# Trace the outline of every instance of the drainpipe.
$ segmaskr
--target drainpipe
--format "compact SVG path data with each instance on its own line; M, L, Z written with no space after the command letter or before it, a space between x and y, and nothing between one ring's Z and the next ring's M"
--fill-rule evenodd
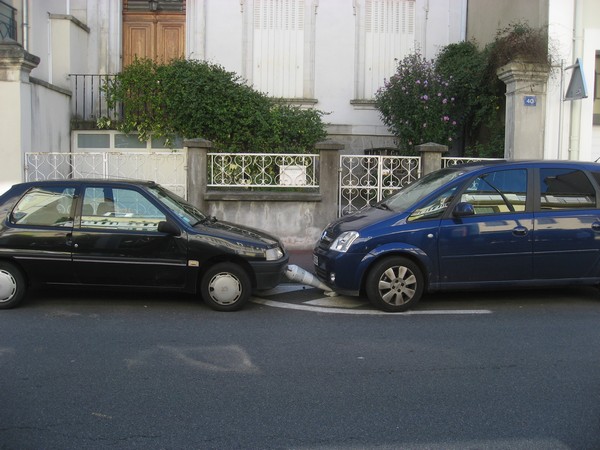
M425 12L424 24L423 43L423 56L426 60L427 58L427 41L429 10L429 0L427 0L425 6L424 10Z
M22 18L22 26L23 46L24 50L29 51L29 0L22 0L21 4Z
M581 100L571 101L570 120L570 133L569 160L579 160L580 152L580 138L581 116ZM582 57L583 49L583 0L575 0L574 28L573 33L573 64L576 64L577 58Z

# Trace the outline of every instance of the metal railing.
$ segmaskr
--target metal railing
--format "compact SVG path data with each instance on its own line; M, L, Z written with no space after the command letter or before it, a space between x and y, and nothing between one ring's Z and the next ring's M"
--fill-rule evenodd
M17 27L16 16L17 10L11 6L4 2L0 0L0 40L9 39L17 40Z
M448 167L454 165L465 164L474 162L491 161L496 161L500 159L496 158L480 158L458 157L442 157L442 168Z
M56 179L78 179L82 178L101 179L130 179L153 180L185 198L187 193L186 174L186 168L187 160L185 152L96 152L56 153L40 152L40 153L25 153L25 181L34 181Z
M208 153L208 175L207 186L213 188L225 187L230 188L263 188L310 189L319 187L319 182L317 170L320 155L314 154L282 154L260 153Z
M372 203L377 202L390 195L421 176L421 157L368 155L342 155L340 159L339 192L339 216L349 214L359 210Z
M122 116L121 105L114 108L109 108L107 104L104 92L104 86L114 79L116 75L102 74L70 74L72 86L72 102L73 120L76 122L95 122L100 118L107 118L113 120L118 120Z

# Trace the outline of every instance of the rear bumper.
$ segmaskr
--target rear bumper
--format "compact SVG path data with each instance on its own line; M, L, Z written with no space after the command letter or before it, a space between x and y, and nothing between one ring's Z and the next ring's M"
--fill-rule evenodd
M275 261L251 261L250 264L253 270L256 284L254 288L258 290L266 290L271 289L278 285L284 278L286 269L289 261L289 255L287 254L282 258Z

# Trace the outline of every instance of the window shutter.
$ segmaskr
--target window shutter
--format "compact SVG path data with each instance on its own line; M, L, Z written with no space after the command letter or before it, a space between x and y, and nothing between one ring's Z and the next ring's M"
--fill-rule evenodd
M384 79L389 78L395 72L398 61L402 59L414 49L415 33L415 0L366 0L365 7L365 36L364 87L363 98L373 98L377 89L383 85Z
M254 25L253 82L256 89L267 93L271 96L289 98L301 98L303 94L304 50L304 0L254 0Z

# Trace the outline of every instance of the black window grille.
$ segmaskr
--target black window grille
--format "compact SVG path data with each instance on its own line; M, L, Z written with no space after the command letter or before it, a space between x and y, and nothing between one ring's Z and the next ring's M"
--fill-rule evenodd
M0 40L10 39L17 40L16 9L4 2L0 0Z

